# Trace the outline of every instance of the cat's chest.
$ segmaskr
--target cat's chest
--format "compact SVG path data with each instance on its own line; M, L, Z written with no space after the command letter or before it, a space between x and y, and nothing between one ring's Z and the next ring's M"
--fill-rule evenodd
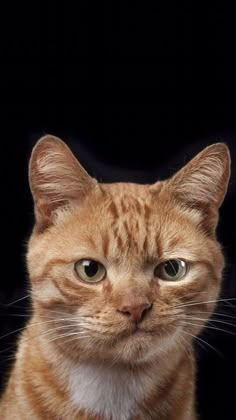
M83 365L73 369L70 373L69 386L70 398L73 406L87 411L94 415L98 415L115 420L129 420L136 410L138 401L140 403L149 390L150 384L146 375L140 375L132 374L132 372L109 367L89 365Z

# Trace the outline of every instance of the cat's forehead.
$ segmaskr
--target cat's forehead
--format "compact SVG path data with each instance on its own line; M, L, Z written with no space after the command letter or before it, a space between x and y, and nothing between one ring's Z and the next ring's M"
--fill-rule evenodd
M63 243L68 243L68 237L70 245L74 248L79 245L88 255L92 255L96 258L104 257L109 260L122 260L127 257L144 255L149 257L155 256L159 253L160 245L160 241L158 241L159 222L159 218L152 206L152 198L148 186L133 184L100 184L98 190L93 192L88 198L83 206L75 206L72 214L65 213L58 220L56 235L59 235Z
M148 186L135 184L121 184L103 184L101 187L103 194L94 209L96 217L96 221L89 219L87 233L91 231L94 244L100 249L105 257L109 259L115 259L119 256L123 258L128 254L152 260L161 255L164 247L167 251L173 244L177 245L179 241L183 241L183 236L180 231L188 232L189 219L185 220L175 207L166 201L155 199Z
M111 213L112 213L115 218L126 218L137 217L141 218L144 217L148 217L151 209L151 195L148 188L144 185L120 183L118 184L108 184L101 187L104 192L105 190L107 207L106 210Z
M70 210L59 213L55 226L42 236L51 252L55 249L56 255L65 256L69 259L73 256L80 258L92 258L103 261L117 262L120 268L122 263L135 260L138 265L150 261L155 261L159 258L188 257L189 251L197 255L201 250L202 236L192 215L182 211L174 205L168 194L154 195L148 186L132 184L102 184L97 191L93 192L82 206L78 203Z
M149 185L133 183L119 182L118 183L102 184L100 184L100 189L102 190L111 196L111 197L116 198L123 199L121 198L127 195L131 197L137 197L141 199L147 199L150 195L150 190ZM156 183L157 187L158 189L158 183L157 185Z

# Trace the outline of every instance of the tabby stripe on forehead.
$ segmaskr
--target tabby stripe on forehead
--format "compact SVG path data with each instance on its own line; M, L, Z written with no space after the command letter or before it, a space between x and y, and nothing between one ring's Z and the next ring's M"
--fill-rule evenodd
M138 199L137 199L134 201L136 205L136 210L139 215L141 215L141 207L140 203Z
M133 238L132 243L133 245L136 250L137 254L140 250L140 248L138 242L134 239Z
M110 240L109 236L107 232L106 231L102 237L102 243L103 253L106 259L108 256L108 252L110 241Z
M175 249L180 243L181 245L181 237L177 236L176 236L172 238L171 238L169 242L168 247L170 249Z
M130 243L132 239L132 235L128 226L127 220L125 220L123 224L125 232L126 232L127 238L127 242Z
M140 249L138 241L136 240L136 236L132 235L132 233L130 231L127 221L125 220L123 225L124 227L125 233L126 231L127 238L126 243L127 249L128 251L131 247L132 245L135 248L137 253L138 253Z
M114 217L116 219L118 219L119 215L118 210L113 200L110 204L109 208L108 209Z
M145 216L146 234L143 244L143 249L146 254L148 254L149 250L149 242L150 228L149 230L150 216L151 210L149 206L146 203L144 207Z
M121 248L122 248L123 242L122 244L122 239L120 235L117 235L117 239L118 247Z
M148 253L148 239L146 234L143 244L143 251L146 253Z
M117 226L114 231L114 239L116 239L118 244L118 247L121 248L122 246L122 240L118 232L119 230Z
M155 236L156 248L157 255L160 254L158 255L163 255L163 248L160 232L161 231L157 232Z
M145 219L148 220L149 220L151 209L145 202L144 208L145 214Z

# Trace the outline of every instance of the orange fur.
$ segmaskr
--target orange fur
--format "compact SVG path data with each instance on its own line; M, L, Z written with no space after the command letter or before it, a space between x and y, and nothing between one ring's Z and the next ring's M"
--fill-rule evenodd
M169 420L195 420L194 394L195 366L191 337L198 335L212 310L219 293L224 259L215 235L219 208L224 197L229 177L229 152L224 144L213 145L207 148L170 179L150 186L126 183L99 184L86 173L63 142L52 136L45 136L35 145L30 162L30 183L35 203L36 224L28 246L27 260L31 283L34 314L20 338L13 368L0 404L2 420L11 418L21 420L35 419L134 420L148 419ZM154 276L154 269L160 262L177 258L188 261L188 271L184 278L176 282L168 282ZM80 259L92 259L104 265L107 275L101 282L90 284L79 279L73 266ZM186 321L188 314L196 312L202 321L191 325ZM138 321L139 332L135 333L129 310ZM140 308L146 309L140 316Z

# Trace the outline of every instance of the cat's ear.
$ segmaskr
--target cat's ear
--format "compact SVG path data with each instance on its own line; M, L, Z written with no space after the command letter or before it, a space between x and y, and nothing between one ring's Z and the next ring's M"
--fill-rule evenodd
M186 201L190 204L202 207L212 205L220 207L226 193L230 172L230 156L228 147L223 143L216 143L206 148L196 156L171 178L168 182L175 195L182 200Z
M228 147L223 143L216 143L206 148L196 156L171 178L167 181L166 186L176 200L182 205L191 209L195 209L203 213L205 220L208 216L206 223L214 229L217 222L217 211L223 201L227 188L230 175L230 155Z
M58 138L50 135L46 135L37 142L32 152L29 167L29 181L35 205L35 210L36 222L41 230L50 225L55 210L75 199L83 200L97 183L96 180L89 176L88 174L80 164L66 144Z

